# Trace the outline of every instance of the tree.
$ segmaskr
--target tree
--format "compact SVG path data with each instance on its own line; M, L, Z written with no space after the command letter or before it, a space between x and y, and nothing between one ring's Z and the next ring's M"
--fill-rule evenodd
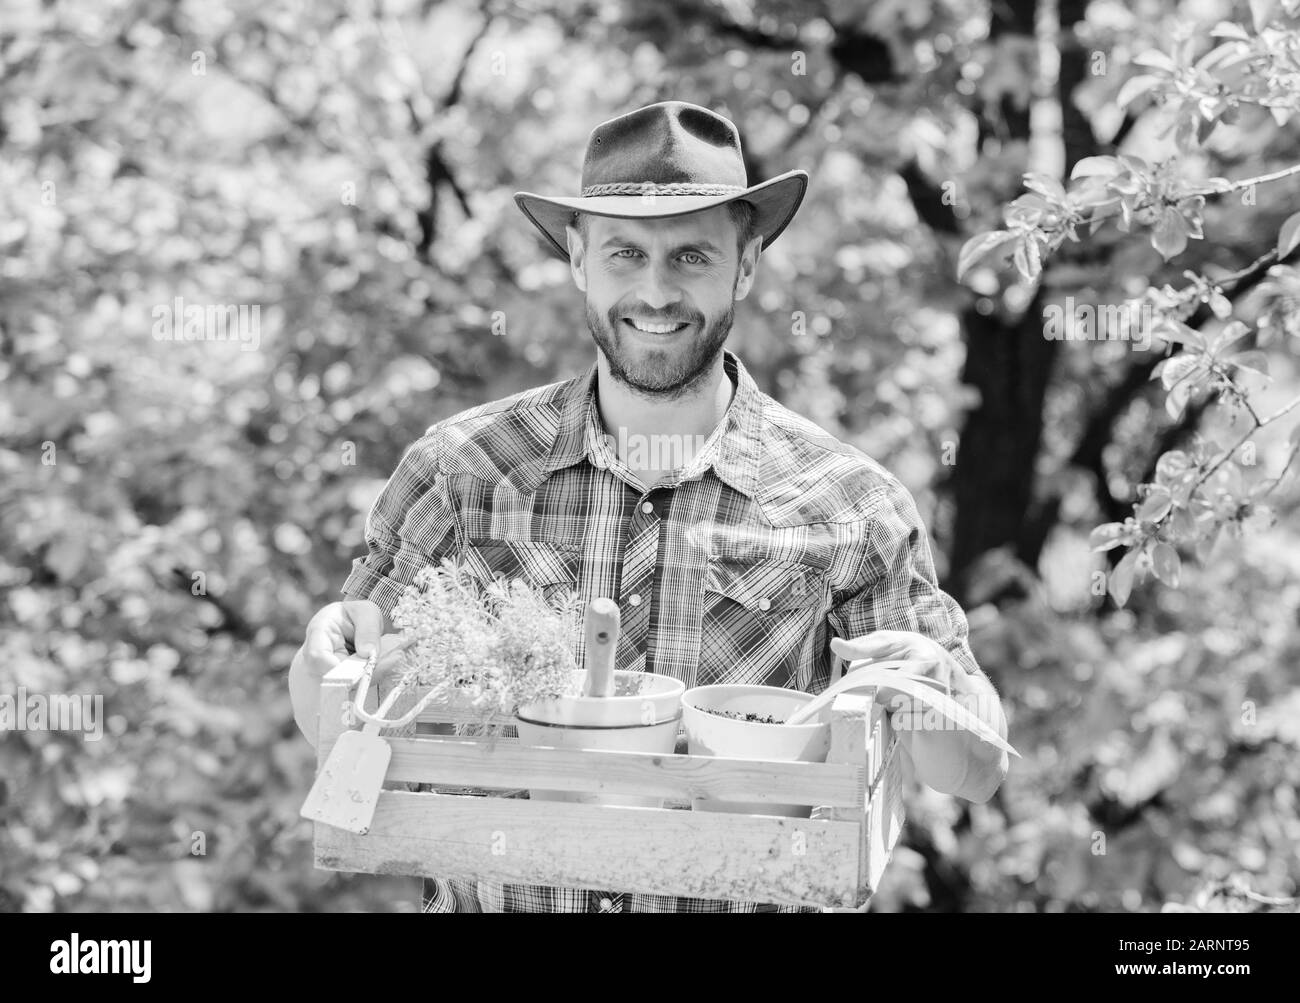
M1272 515L1264 500L1280 486L1300 448L1300 424L1293 426L1286 458L1278 474L1245 487L1243 468L1255 466L1255 435L1300 406L1300 396L1261 417L1252 401L1251 376L1267 377L1267 356L1260 349L1278 338L1295 337L1300 272L1291 263L1300 259L1300 211L1281 223L1274 246L1239 271L1215 280L1189 269L1183 287L1151 288L1125 306L1127 315L1136 317L1146 305L1153 316L1148 334L1182 350L1146 367L1167 393L1165 407L1170 418L1194 429L1202 411L1188 406L1212 395L1248 419L1245 431L1226 447L1200 436L1191 449L1164 450L1155 461L1153 481L1139 485L1140 499L1129 518L1097 527L1092 537L1097 550L1127 548L1108 576L1108 590L1120 606L1127 601L1136 574L1148 571L1168 585L1177 586L1180 572L1179 544L1192 546L1204 560L1227 525L1237 530L1244 520L1267 521ZM1202 150L1219 125L1239 122L1244 112L1268 113L1281 127L1300 106L1293 80L1300 67L1293 53L1300 38L1300 19L1277 2L1252 3L1253 34L1240 24L1222 21L1212 29L1210 50L1194 59L1197 35L1186 30L1172 55L1152 49L1134 60L1148 72L1129 78L1115 99L1122 109L1147 96L1171 114L1162 136L1172 131L1178 154L1153 165L1137 155L1091 156L1074 163L1069 190L1044 173L1026 174L1028 192L1006 207L1006 228L978 234L964 244L958 265L959 276L981 261L1010 256L1025 282L1038 280L1045 259L1086 225L1090 235L1110 219L1126 234L1138 226L1166 261L1183 253L1190 239L1203 239L1205 200L1237 193L1254 191L1300 173L1300 164L1234 181L1215 177L1199 184L1185 177L1187 157ZM1257 328L1233 317L1233 303L1259 284L1265 294ZM1074 334L1063 330L1053 340Z

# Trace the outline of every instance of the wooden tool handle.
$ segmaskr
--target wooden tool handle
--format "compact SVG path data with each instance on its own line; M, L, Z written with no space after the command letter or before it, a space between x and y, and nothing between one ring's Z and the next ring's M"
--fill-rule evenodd
M604 697L613 695L615 658L620 625L620 612L616 603L610 598L600 597L589 602L584 619L586 677L584 687L584 696Z

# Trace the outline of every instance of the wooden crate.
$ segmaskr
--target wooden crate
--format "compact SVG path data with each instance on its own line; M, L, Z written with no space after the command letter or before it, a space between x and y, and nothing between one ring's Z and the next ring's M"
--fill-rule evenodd
M331 870L551 885L811 906L844 912L864 906L877 885L903 824L901 789L902 749L872 691L839 696L832 705L831 746L826 763L798 763L691 756L526 747L509 738L488 741L461 735L387 737L394 751L370 830L363 836L315 822L315 866ZM354 656L325 676L321 691L318 771L347 724L364 662ZM689 811L690 800L701 796L812 806L811 819ZM663 809L531 800L520 796L528 788L665 798ZM418 719L424 723L463 722L474 718L465 706L432 704ZM425 784L437 790L390 789Z

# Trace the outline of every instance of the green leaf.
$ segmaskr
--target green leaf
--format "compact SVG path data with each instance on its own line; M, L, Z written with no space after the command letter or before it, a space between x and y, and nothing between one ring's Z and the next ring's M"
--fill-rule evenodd
M1249 0L1249 5L1252 17L1252 24L1256 33L1262 32L1274 18L1280 0Z
M1118 563L1111 573L1108 579L1108 591L1118 606L1123 607L1126 603L1131 593L1137 562L1140 551L1133 548Z
M1242 26L1238 24L1226 21L1219 21L1211 31L1212 37L1223 37L1237 39L1249 42L1251 37Z
M1156 464L1156 476L1163 483L1178 477L1184 474L1191 469L1192 464L1189 456L1183 450L1171 450L1161 455Z
M1188 509L1179 507L1175 509L1168 523L1171 536L1177 540L1194 540L1197 535L1197 527L1195 518Z
M1156 543L1152 552L1152 569L1155 575L1159 580L1172 587L1176 588L1179 582L1181 562L1176 550L1168 543L1162 541Z
M1188 229L1187 222L1183 214L1173 207L1166 206L1161 212L1160 217L1153 230L1151 241L1152 245L1166 261L1179 254L1185 249L1188 242Z
M1279 259L1283 259L1293 251L1300 242L1300 212L1297 212L1284 221L1279 230L1276 248Z
M1093 552L1103 552L1125 543L1126 529L1123 523L1113 522L1098 526L1090 532L1089 542Z
M1094 175L1086 178L1072 189L1068 196L1068 204L1078 211L1089 209L1097 210L1116 206L1121 197L1111 190L1108 181L1109 176Z
M1217 354L1227 347L1249 334L1252 329L1242 321L1237 320L1226 324L1211 341L1210 348L1211 353Z
M1170 317L1164 317L1158 324L1153 333L1164 340L1172 344L1184 344L1200 349L1204 349L1205 345L1204 339L1201 333L1182 322ZM1152 379L1156 375L1153 371Z
M1148 93L1154 89L1162 82L1162 78L1152 75L1142 74L1131 78L1125 82L1117 94L1116 103L1122 110L1138 98Z
M1192 388L1188 382L1184 381L1176 384L1171 388L1166 399L1165 406L1170 418L1176 421L1181 417L1190 396Z
M1249 350L1229 357L1225 361L1239 369L1256 373L1262 376L1268 377L1268 357L1264 352L1257 350Z
M1197 117L1190 117L1184 114L1177 121L1174 131L1174 139L1177 149L1184 155L1189 155L1199 140L1204 120Z
M1027 172L1023 179L1026 188L1041 195L1051 203L1059 204L1064 202L1066 198L1066 192L1058 180L1050 175L1042 172Z
M1177 72L1177 67L1172 58L1168 55L1158 50L1148 50L1136 56L1133 60L1135 64L1161 70L1171 75Z
M1071 180L1083 177L1110 176L1119 173L1122 168L1118 160L1114 157L1102 156L1094 156L1081 159L1075 164L1070 176Z
M1164 388L1168 390L1176 385L1194 378L1197 370L1204 368L1201 357L1188 352L1183 352L1161 361L1153 372L1153 378L1158 373Z
M1152 172L1152 166L1143 158L1134 154L1120 154L1117 159L1131 172L1140 177L1149 177Z
M1019 274L1028 282L1032 282L1041 272L1041 261L1037 238L1032 234L1023 234L1018 242L1012 257L1013 262Z
M1160 522L1170 510L1172 506L1172 495L1168 488L1161 485L1155 485L1139 506L1136 512L1136 516L1140 521L1153 522Z
M959 253L957 268L957 278L959 282L974 265L998 252L1008 244L1017 240L1018 236L1005 230L997 230L975 235L964 243Z

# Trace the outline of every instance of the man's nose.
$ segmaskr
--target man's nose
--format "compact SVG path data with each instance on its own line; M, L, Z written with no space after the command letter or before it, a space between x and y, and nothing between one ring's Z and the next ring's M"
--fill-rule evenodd
M681 300L681 293L673 281L667 263L655 263L644 269L636 291L639 298L649 309L660 310Z

